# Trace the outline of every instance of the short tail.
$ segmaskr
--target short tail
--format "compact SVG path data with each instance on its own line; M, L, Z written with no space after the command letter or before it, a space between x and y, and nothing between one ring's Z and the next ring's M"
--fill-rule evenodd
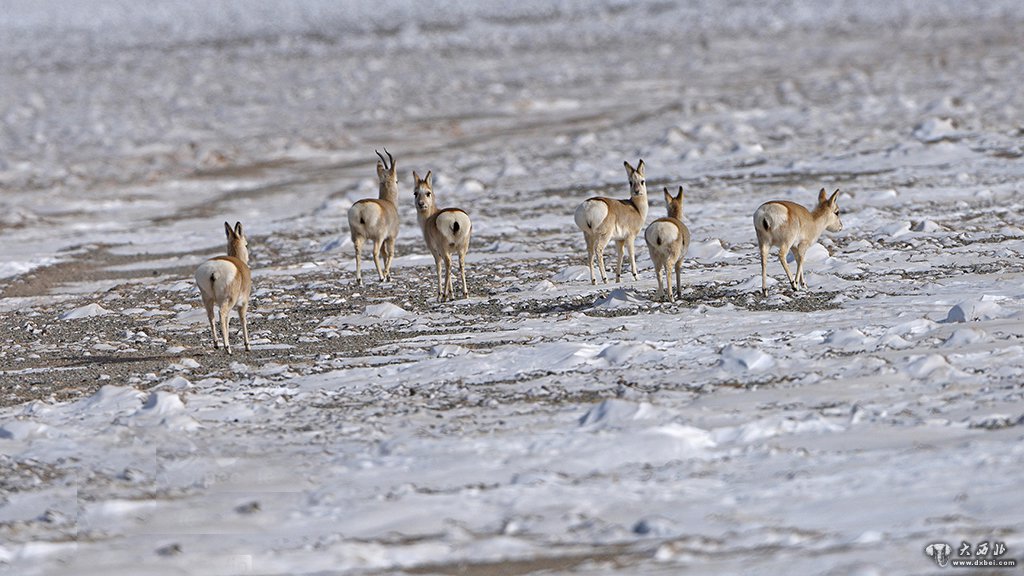
M660 235L658 235L656 239L656 244L659 246L663 245L662 244L662 239Z
M460 225L458 221L454 219L453 223L452 228L453 235L457 236L460 229Z
M770 225L768 221L768 219L763 217L761 221L761 226L765 232L771 231L770 230Z

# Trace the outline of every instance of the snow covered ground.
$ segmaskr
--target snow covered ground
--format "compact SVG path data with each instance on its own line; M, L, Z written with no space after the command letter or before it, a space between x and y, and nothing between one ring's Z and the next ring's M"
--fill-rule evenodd
M932 542L1004 542L1008 558L1024 558L1024 195L1022 7L1019 2L775 1L430 2L10 0L0 15L0 116L0 572L15 574L471 574L895 574L939 571L923 549ZM571 213L590 194L627 195L624 160L646 162L652 221L663 214L662 186L687 188L686 221L693 235L681 303L655 303L652 264L639 240L640 281L592 287ZM808 293L794 294L779 281L762 297L750 214L766 199L811 203L822 186L839 189L844 231L824 236L808 257ZM211 350L191 270L223 249L223 221L238 221L249 231L255 287L250 323L255 350L230 356ZM357 287L345 213L355 200L376 194L373 150L386 147L397 157L403 201L394 282ZM433 300L433 267L415 224L410 173L432 169L439 202L469 210L475 231L469 261L470 299L438 306Z

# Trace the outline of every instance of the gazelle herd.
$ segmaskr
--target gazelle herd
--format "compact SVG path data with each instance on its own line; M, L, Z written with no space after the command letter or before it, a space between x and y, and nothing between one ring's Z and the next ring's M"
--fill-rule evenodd
M807 287L804 277L804 256L825 230L836 232L842 229L837 201L839 189L828 196L822 187L813 211L791 201L768 201L755 210L753 220L761 262L762 294L767 297L767 262L770 249L778 246L780 261L794 292ZM603 250L614 241L618 257L615 282L620 282L625 251L629 254L630 268L634 281L638 280L634 241L647 219L648 201L644 162L641 158L635 167L624 161L631 194L626 200L592 196L575 209L574 222L584 234L591 284L596 284L595 259L603 282L608 283ZM227 352L231 354L228 331L229 311L238 308L246 351L250 349L246 318L251 288L247 243L240 222L233 228L225 222L228 243L227 255L210 259L197 268L195 276L207 314L216 350L221 340ZM428 170L423 178L413 170L415 208L425 244L435 260L438 303L453 299L452 256L457 255L464 299L469 297L465 267L472 229L469 213L459 208L438 209L433 191L432 172ZM368 240L372 242L372 257L380 282L389 282L399 228L398 203L398 176L395 159L385 148L386 158L377 151L378 198L358 200L348 211L349 228L355 252L356 283L362 285L361 262L362 247ZM663 188L668 216L656 219L643 233L659 281L656 296L673 302L677 294L681 299L681 267L690 243L690 231L682 221L684 193L681 185L676 196ZM798 267L794 276L791 272L785 257L793 252ZM219 314L221 332L219 341L214 316L215 308ZM675 273L675 289L671 286L673 269Z

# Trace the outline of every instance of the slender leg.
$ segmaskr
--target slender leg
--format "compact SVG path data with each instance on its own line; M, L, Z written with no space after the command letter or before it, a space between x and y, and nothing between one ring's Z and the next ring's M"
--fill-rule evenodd
M808 288L803 274L804 266L805 250L798 246L793 251L797 263L796 280L797 287L801 285L805 288Z
M385 260L385 278L388 282L392 279L390 270L395 253L395 243L396 239L393 237L389 237L385 242L386 255Z
M635 239L629 239L627 245L630 258L631 270L634 280L634 281L638 281L638 274L635 259ZM669 272L666 263L666 283L670 284Z
M616 245L618 258L618 264L616 272L616 283L619 283L621 280L621 274L624 256L624 245L622 241L616 241Z
M239 308L239 316L242 326L242 330L245 350L250 352L251 348L247 327L247 316L248 302L244 302Z
M468 298L469 296L465 272L465 254L460 252L459 255L459 263L461 279L462 279L463 293L464 298Z
M372 253L373 259L378 276L380 281L383 282L385 277L382 268L380 258L380 252L382 247L383 241L381 240L374 240Z
M360 237L353 237L353 242L355 251L356 273L357 285L363 285L361 274L361 251L364 241L364 239Z
M596 285L596 279L594 270L595 258L595 251L594 247L595 243L595 239L593 236L585 234L585 239L587 247L588 257L588 266L592 285Z
M786 259L790 246L784 246L780 248L779 259L790 283L795 292L798 289L795 278L791 272Z
M669 271L669 264L667 263L664 265L654 265L654 272L657 276L657 290L658 294L662 295L662 298L667 300L672 301L672 277ZM662 271L665 270L665 289L662 288Z
M228 354L232 354L232 351L229 338L229 325L231 305L227 302L221 304L221 305L219 310L222 336L225 348Z
M388 280L387 275L387 268L389 259L387 239L382 239L380 242L380 258L381 260L380 281L385 282Z
M676 263L675 267L676 281L676 292L679 298L682 299L681 286L681 278L682 258Z
M439 256L435 256L436 274L437 278L438 290L438 301L443 303L443 288L442 265L441 260Z
M600 273L603 283L607 284L608 282L604 260L604 252L610 238L606 236L600 236L595 241L595 249L598 259L598 264Z
M454 300L452 282L452 276L451 272L452 266L452 261L450 253L444 253L445 275L445 300Z
M761 265L762 289L763 296L767 297L768 293L767 286L767 274L766 270L770 247L769 243L763 243L759 245Z
M215 350L219 348L219 341L214 319L215 315L214 308L214 302L212 298L208 299L204 295L203 302L206 311L211 331Z

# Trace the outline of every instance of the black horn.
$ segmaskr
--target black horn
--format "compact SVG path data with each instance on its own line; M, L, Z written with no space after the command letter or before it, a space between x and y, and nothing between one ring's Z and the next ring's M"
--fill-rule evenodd
M385 145L384 149L389 159L391 164L391 168L394 168L395 162L393 157L390 152L387 151L386 147Z
M385 159L383 155L381 155L379 151L375 150L376 155L377 154L381 161L385 166L385 168L388 168L387 164L388 164L387 160ZM385 150L386 152L386 147Z

